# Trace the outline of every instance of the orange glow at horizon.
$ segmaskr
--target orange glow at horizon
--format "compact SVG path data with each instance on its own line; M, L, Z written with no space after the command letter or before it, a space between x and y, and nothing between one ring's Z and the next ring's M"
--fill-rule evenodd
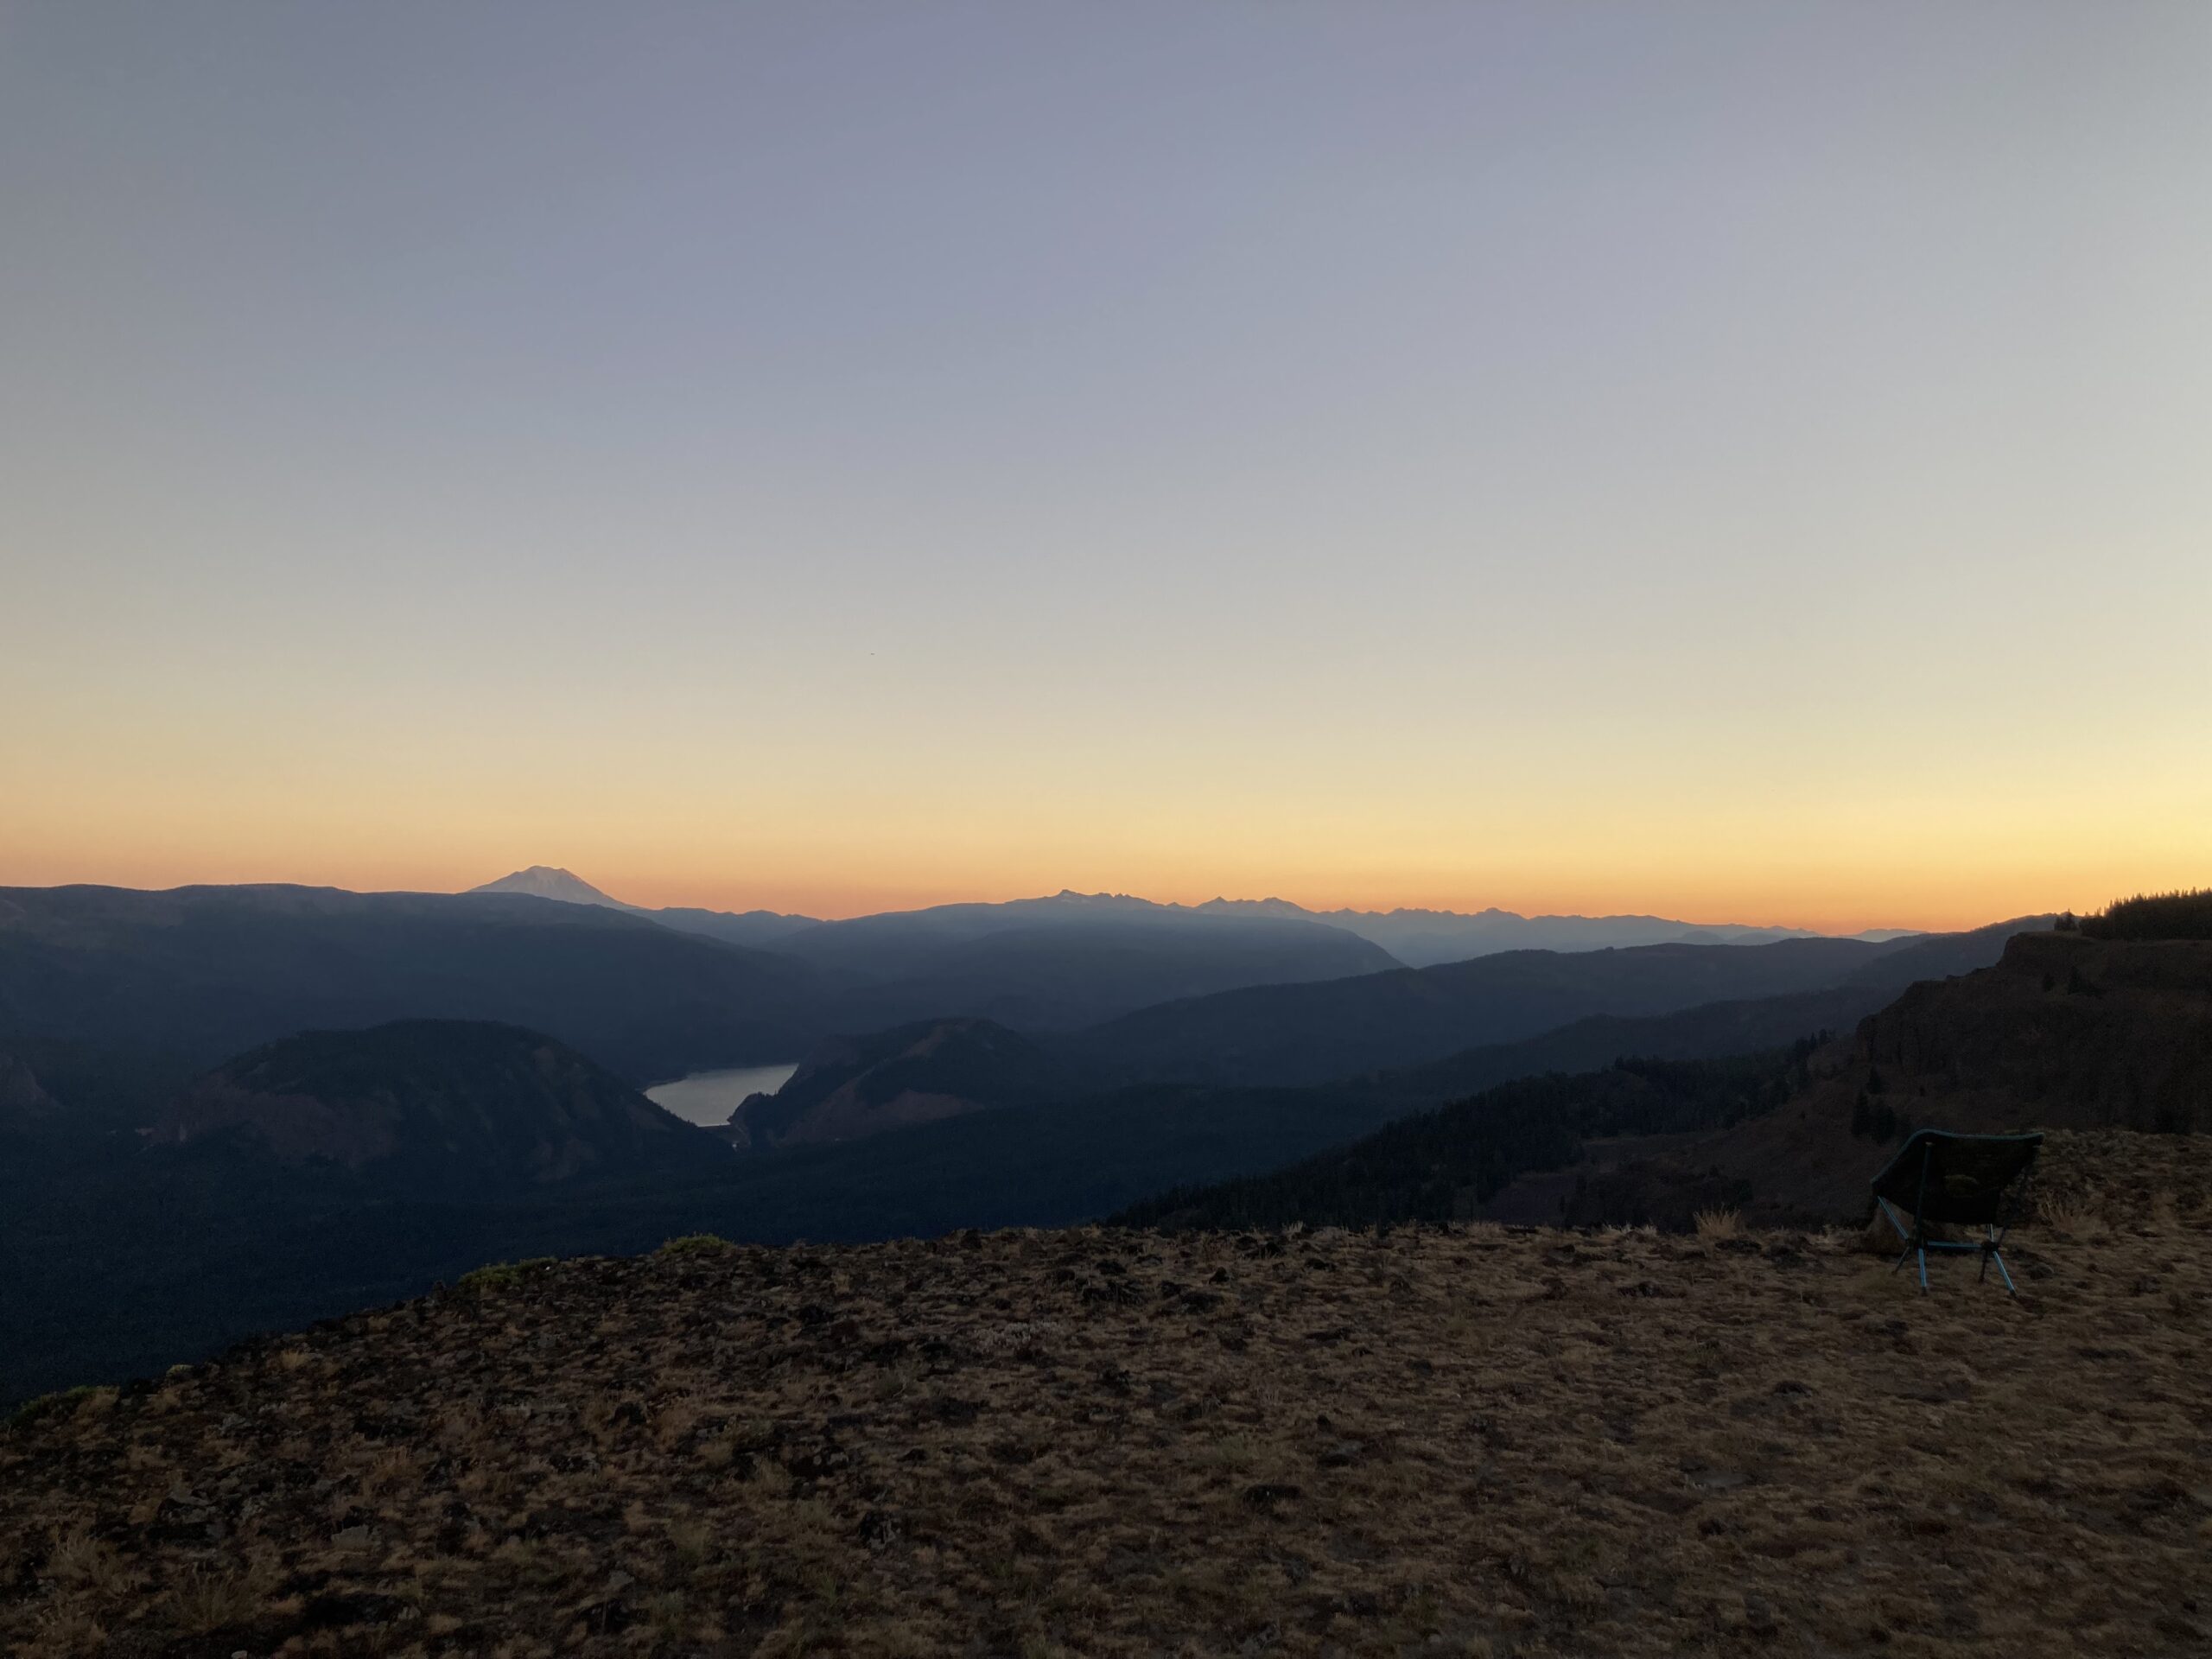
M1953 929L2212 879L2212 329L2203 325L2211 8L2147 9L2119 30L2088 7L2008 10L2004 45L1966 8L1777 8L1754 29L1700 8L1410 7L1382 29L1359 7L1031 9L913 25L900 8L675 7L644 29L622 9L493 3L367 19L367 8L29 7L1 53L0 883L262 881L452 891L546 862L629 901L839 915L1077 890L1354 906L1655 915L1747 925Z
M846 871L789 861L779 868L756 864L744 879L686 861L659 865L600 845L566 855L538 847L490 857L382 849L188 852L172 842L163 849L77 848L0 852L0 886L94 884L154 889L203 883L282 882L363 891L458 892L535 862L565 868L616 899L650 908L680 906L731 911L762 909L833 918L944 904L1034 898L1062 891L1122 893L1161 903L1197 905L1211 899L1284 899L1312 911L1421 909L1468 913L1492 907L1528 916L1647 914L1693 923L1798 927L1840 935L1883 926L1943 932L2058 909L2092 912L2117 896L2212 882L2212 858L2092 859L2075 865L2029 859L1967 871L1843 870L1790 879L1779 870L1754 880L1713 872L1652 871L1648 885L1499 868L1495 880L1306 871L1240 879L1231 866L1209 860L1212 876L1133 858L1111 874L1094 858L1072 860L1067 874L1048 858L994 861L967 871L943 858L902 870L887 865Z

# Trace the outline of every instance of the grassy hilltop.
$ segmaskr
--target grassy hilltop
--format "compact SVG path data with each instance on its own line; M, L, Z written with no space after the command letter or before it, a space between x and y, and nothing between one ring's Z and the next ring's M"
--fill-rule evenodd
M2053 1137L2040 1222L2019 1236L2017 1303L1948 1262L1927 1299L1844 1233L1699 1236L1470 1227L1376 1234L1015 1233L842 1249L734 1249L702 1240L648 1257L530 1265L231 1355L153 1384L52 1402L0 1438L0 1640L23 1655L984 1653L1961 1654L2188 1653L2212 1643L2203 1567L2212 1538L2212 1425L2204 1380L2212 1324L2212 1145L2109 1132Z

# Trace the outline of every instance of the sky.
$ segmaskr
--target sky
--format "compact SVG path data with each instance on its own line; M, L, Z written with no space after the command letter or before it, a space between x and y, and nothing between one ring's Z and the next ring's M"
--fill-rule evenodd
M1835 928L1957 925L2212 879L2212 16L2204 4L1104 4L0 3L0 883L272 880L449 890L536 861L564 865L630 900L836 913L1080 887L1179 899L1278 894L1312 905L1620 912Z

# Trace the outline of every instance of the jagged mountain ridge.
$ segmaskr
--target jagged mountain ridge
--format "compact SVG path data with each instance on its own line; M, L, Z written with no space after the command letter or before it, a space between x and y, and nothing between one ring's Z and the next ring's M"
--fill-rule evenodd
M1848 936L1823 935L1812 929L1767 925L1694 923L1647 914L1523 914L1495 907L1472 912L1402 907L1385 912L1342 908L1319 912L1281 899L1238 899L1219 897L1193 906L1155 901L1124 893L1062 891L1033 899L946 905L868 915L827 924L760 910L737 914L692 908L648 911L615 899L564 868L538 864L471 891L510 891L618 908L664 920L668 925L757 942L795 936L816 925L849 930L864 924L881 947L895 950L903 940L934 935L969 938L1031 924L1195 917L1304 922L1336 928L1367 940L1404 966L1422 967L1516 950L1586 950L1669 943L1757 944L1801 938L1848 937L1875 944L1912 936L1917 930L1878 928Z

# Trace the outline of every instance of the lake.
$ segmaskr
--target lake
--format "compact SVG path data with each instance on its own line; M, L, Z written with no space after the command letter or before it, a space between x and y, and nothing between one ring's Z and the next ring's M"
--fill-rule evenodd
M671 1114L694 1124L716 1128L727 1122L732 1111L752 1093L775 1093L797 1071L797 1063L702 1071L645 1090L647 1097Z

